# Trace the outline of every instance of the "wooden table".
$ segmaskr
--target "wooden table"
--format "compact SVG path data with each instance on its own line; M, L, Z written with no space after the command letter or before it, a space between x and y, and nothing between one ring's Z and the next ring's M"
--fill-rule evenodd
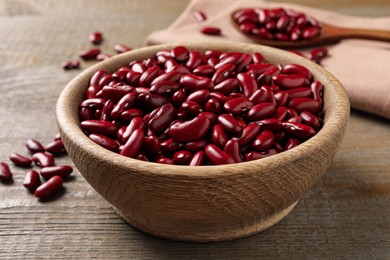
M57 198L41 203L22 186L25 169L14 169L14 183L9 185L0 184L0 258L8 259L19 258L77 259L96 258L112 259L117 258L145 259L204 258L285 258L390 259L390 121L361 112L353 111L345 139L331 166L325 175L304 197L292 213L276 226L260 234L230 242L205 244L173 242L149 236L135 230L118 217L109 204L96 193L75 169L74 179L66 183L66 190ZM138 47L144 46L146 36L153 31L167 26L178 16L188 2L176 0L122 1L87 0L79 1L19 0L0 0L0 160L9 162L8 155L12 152L27 153L24 146L26 139L35 138L47 144L56 133L55 114L55 104L59 94L67 82L80 71L63 71L60 64L68 58L76 57L78 52L89 47L88 34L96 29L104 32L105 38L102 48L112 54L111 46L116 42ZM352 14L373 16L390 15L390 4L389 0L324 1L306 0L290 1ZM71 163L70 159L65 156L58 159L58 163ZM82 62L82 68L86 68L94 62Z

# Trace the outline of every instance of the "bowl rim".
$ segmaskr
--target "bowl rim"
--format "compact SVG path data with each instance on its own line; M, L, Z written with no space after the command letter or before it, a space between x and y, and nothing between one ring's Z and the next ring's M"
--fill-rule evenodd
M248 170L264 171L272 167L277 167L281 159L285 162L293 162L314 152L331 141L329 137L337 135L341 128L345 127L348 121L350 108L349 100L341 83L330 73L322 67L300 56L287 51L266 46L253 44L222 41L220 42L180 42L144 47L118 55L87 68L70 81L62 91L58 99L56 107L56 118L58 127L62 136L66 136L75 147L86 151L100 162L108 159L118 167L125 170L137 169L137 173L149 175L163 175L167 177L198 178L210 178L245 174L245 172L237 171L237 165ZM72 102L68 99L82 81L87 85L91 76L98 70L115 71L107 68L111 66L117 69L121 67L117 64L128 63L136 57L150 57L149 53L155 53L161 50L167 50L180 45L185 46L191 50L217 49L227 51L237 51L249 53L260 52L268 59L280 59L279 55L282 55L287 63L297 63L308 67L313 74L318 74L317 78L324 86L324 90L334 96L333 101L336 106L327 106L329 110L325 113L324 124L317 134L294 148L262 159L239 163L220 165L194 166L170 165L147 162L123 156L102 147L91 140L84 134L79 126L78 112L79 106L71 108L69 106Z

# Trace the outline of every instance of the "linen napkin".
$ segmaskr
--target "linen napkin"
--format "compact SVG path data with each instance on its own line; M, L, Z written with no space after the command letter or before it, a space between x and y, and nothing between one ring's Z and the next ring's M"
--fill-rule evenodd
M179 17L166 29L154 32L147 37L147 44L151 45L172 42L195 41L219 41L223 40L256 43L235 28L230 19L232 12L240 9L258 7L269 8L280 7L293 9L307 14L327 23L342 27L390 30L390 17L372 18L350 16L294 4L267 2L256 0L192 0ZM365 40L344 40L340 42L326 46L330 54L320 64L338 78L343 85L350 99L352 108L364 111L390 119L390 43ZM203 26L215 26L222 29L222 35L218 36L203 35L200 31ZM199 23L193 16L194 11L201 11L206 14L207 20Z

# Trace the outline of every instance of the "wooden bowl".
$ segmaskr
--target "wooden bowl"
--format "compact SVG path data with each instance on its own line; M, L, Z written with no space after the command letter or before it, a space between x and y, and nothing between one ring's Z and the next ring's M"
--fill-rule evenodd
M231 43L182 43L148 47L134 50L99 63L84 71L69 83L60 95L57 105L57 123L66 148L72 160L83 176L100 195L113 205L118 214L135 228L156 236L174 240L189 241L223 241L247 236L265 230L283 219L295 206L300 198L328 168L345 132L349 117L349 101L340 82L321 67L297 55L285 51L258 45ZM315 78L324 84L324 107L325 115L323 128L313 137L295 148L263 159L236 164L217 166L185 166L167 165L141 161L118 155L94 143L80 130L78 111L90 78L98 69L112 72L134 60L141 60L151 57L159 50L171 49L178 45L184 45L193 50L219 49L225 51L237 51L249 53L261 52L269 62L276 64L298 63L309 68Z

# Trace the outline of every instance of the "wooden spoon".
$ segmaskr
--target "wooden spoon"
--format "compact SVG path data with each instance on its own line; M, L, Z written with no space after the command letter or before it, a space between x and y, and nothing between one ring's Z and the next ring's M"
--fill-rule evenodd
M380 30L367 29L355 28L349 28L339 27L324 23L325 22L320 22L321 30L320 34L314 38L309 40L291 41L270 40L262 38L262 37L245 33L240 30L239 25L234 18L234 14L237 12L233 12L231 17L234 25L241 32L256 42L260 44L281 48L295 48L312 46L319 45L326 43L336 42L343 39L364 39L380 41L390 42L390 31Z

